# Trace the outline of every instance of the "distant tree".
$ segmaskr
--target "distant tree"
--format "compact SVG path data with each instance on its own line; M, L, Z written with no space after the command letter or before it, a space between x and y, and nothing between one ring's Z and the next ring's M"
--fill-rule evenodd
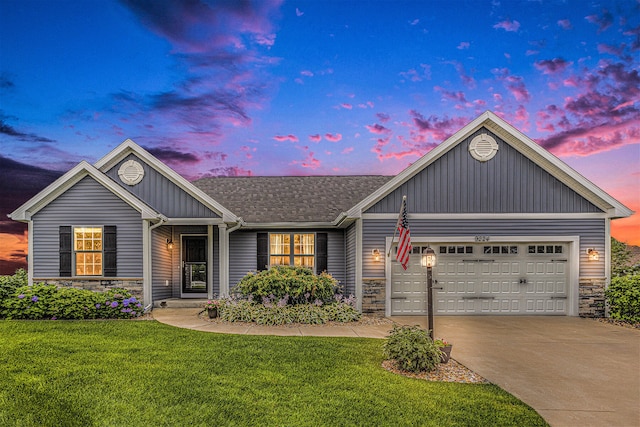
M627 244L612 237L611 240L611 271L612 277L621 277L632 273L634 269L631 263L631 251L627 248Z

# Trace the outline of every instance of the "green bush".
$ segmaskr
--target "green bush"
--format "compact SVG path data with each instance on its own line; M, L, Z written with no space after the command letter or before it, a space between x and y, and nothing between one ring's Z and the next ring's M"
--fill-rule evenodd
M0 276L0 305L2 301L14 293L17 288L28 285L28 277L27 272L23 269L17 269L14 275L6 275Z
M395 324L387 340L383 346L384 355L389 359L395 360L399 368L405 371L413 372L432 371L440 362L442 353L430 337L427 330L422 329L417 326L401 326Z
M218 315L222 320L232 322L252 322L262 325L282 325L295 323L310 324L324 324L329 321L348 322L359 320L361 315L352 304L352 299L347 299L326 304L299 304L295 305L275 304L262 304L246 300L228 299L222 299L218 309Z
M338 283L329 273L323 273L319 275L314 274L312 270L303 267L283 266L274 266L267 270L245 275L238 284L234 287L234 291L245 297L251 297L258 302L263 302L266 297L271 301L285 299L285 303L290 305L312 303L319 300L326 304L331 301L338 290Z
M611 285L606 289L605 294L609 306L611 318L625 321L633 323L640 323L640 274L619 277L614 277L611 281Z
M125 289L112 289L106 292L95 292L87 290L72 288L59 288L54 285L48 285L40 283L32 286L23 286L16 289L13 294L1 301L0 308L0 316L9 319L64 319L129 318L138 316L143 313L142 304Z

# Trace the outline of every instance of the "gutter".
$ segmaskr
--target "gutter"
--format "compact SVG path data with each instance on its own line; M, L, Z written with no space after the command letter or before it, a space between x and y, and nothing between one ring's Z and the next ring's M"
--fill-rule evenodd
M228 229L227 228L227 233L230 233L235 231L246 225L246 224L243 218L242 217L238 217L238 221L237 224L232 227Z

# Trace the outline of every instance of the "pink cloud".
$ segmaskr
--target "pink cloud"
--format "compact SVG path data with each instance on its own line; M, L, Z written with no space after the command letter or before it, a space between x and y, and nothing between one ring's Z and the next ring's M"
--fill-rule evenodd
M341 106L342 108L350 110L353 108L352 104L346 103L342 103Z
M530 94L526 88L523 77L511 75L509 70L505 68L500 69L493 69L492 72L496 75L497 79L503 82L506 88L514 97L518 102L524 102L530 100Z
M370 133L377 134L387 134L391 133L391 130L379 124L376 124L372 125L368 125L364 126L369 130Z
M295 10L297 18L298 17L300 17L304 15L304 12L300 11L300 9L296 8Z
M317 134L313 135L309 135L309 140L313 142L318 143L320 142L322 138L321 135Z
M608 10L604 9L601 16L595 14L584 17L587 21L598 26L598 34L608 29L613 23L614 18L612 14Z
M341 152L341 154L349 154L354 151L354 147L346 147L348 148L344 148Z
M300 72L301 75L309 77L313 77L314 75L314 73L312 71L308 70L304 70Z
M390 120L390 116L388 114L384 113L377 113L376 116L382 123L385 123L389 121Z
M467 87L471 88L475 88L476 84L475 79L467 73L462 63L458 61L448 61L447 63L454 66L461 80Z
M598 53L605 53L620 57L622 56L625 48L626 47L624 43L620 46L619 47L613 46L603 43L599 43L597 47L598 51Z
M558 156L587 156L611 150L625 145L636 144L640 144L640 126L638 122L634 123L624 122L618 123L612 122L593 127L577 127L570 130L556 134L548 138L539 140L540 145L548 149Z
M555 74L563 72L566 68L573 63L567 61L562 58L553 58L555 59L536 61L534 64L535 67L544 74Z
M519 21L506 19L494 25L493 28L499 29L503 29L508 32L517 32L520 27L520 23L518 22Z
M277 135L273 137L273 139L279 142L283 142L288 141L293 142L297 142L299 141L298 137L292 134L288 134L290 135Z
M468 42L461 42L457 47L457 49L461 50L468 49L470 47L470 43Z
M301 147L297 147L301 150L307 154L303 160L295 160L290 163L294 165L299 165L304 168L311 169L318 169L321 165L320 160L315 157L315 153L309 150L309 146L305 146Z
M296 83L302 85L304 84L304 80L300 78L295 78L294 81Z
M563 29L566 30L572 29L573 27L569 19L563 19L557 21L557 25Z
M434 89L438 92L440 92L442 96L442 100L447 100L457 102L465 103L467 102L464 94L462 91L452 92L454 91L448 91L445 89L439 86L435 86Z
M331 142L338 142L342 139L342 135L339 133L334 134L326 133L324 138Z

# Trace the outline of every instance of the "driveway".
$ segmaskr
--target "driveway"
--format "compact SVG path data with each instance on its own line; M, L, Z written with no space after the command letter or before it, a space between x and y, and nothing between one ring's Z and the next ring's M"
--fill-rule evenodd
M435 336L447 339L453 343L452 357L531 406L553 426L603 426L640 427L640 331L602 323L592 319L558 316L531 317L469 316L436 316L434 322ZM396 322L410 325L417 324L426 327L426 317L393 316Z

